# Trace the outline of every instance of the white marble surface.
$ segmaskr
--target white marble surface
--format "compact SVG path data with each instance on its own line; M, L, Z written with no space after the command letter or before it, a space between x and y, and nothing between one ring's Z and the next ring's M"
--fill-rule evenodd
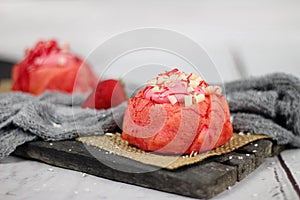
M190 199L190 198L182 196L131 185L108 180L79 172L60 168L34 161L26 160L10 156L0 162L0 199L8 200L25 199L43 199L47 200L58 199L129 199L133 200L137 199L160 199L165 200L170 199ZM235 199L262 199L269 200L273 199L284 200L293 200L299 198L293 188L285 172L279 162L276 156L271 158L267 158L261 166L240 182L218 195L214 199L230 200ZM287 150L281 154L289 166L294 166L291 169L293 173L299 176L300 167L296 158L300 154L300 150Z

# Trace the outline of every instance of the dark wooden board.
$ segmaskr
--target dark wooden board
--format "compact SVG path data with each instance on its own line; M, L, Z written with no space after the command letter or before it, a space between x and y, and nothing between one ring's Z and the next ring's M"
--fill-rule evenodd
M136 185L191 197L208 199L216 195L244 178L259 166L265 158L272 155L272 150L275 149L274 154L279 152L279 148L275 148L272 142L268 140L261 140L249 144L231 153L220 156L210 158L200 163L170 171L147 165L142 164L132 160L112 154L108 152L84 145L76 141L66 141L52 142L36 141L25 144L17 148L14 154L23 157L38 160L49 164L90 174L108 179Z

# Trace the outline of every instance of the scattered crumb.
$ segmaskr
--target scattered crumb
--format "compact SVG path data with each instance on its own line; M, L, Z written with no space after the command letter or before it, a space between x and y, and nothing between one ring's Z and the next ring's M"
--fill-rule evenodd
M53 172L55 170L52 168L48 168L48 171Z

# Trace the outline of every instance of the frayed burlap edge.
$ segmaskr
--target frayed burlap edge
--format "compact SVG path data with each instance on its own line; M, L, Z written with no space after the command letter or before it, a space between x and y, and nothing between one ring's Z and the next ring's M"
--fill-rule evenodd
M142 163L151 165L171 170L179 168L188 165L194 164L200 162L209 157L214 156L225 154L233 151L247 144L257 140L264 139L269 137L265 135L249 134L238 134L234 133L232 139L223 145L217 148L207 152L198 154L199 153L194 153L190 155L165 155L146 152L138 148L131 145L126 141L122 139L119 133L114 134L108 133L103 136L98 136L80 137L76 138L76 140L88 145L96 147L107 151L111 153L131 159Z

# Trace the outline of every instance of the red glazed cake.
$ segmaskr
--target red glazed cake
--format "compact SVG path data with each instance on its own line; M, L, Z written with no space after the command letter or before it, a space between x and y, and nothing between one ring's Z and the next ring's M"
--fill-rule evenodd
M187 74L176 69L163 73L159 74L155 79L151 80L143 90L138 91L135 97L129 99L128 106L124 116L122 138L126 140L131 144L140 148L146 151L151 151L168 154L189 154L207 151L220 146L228 141L232 136L233 131L230 119L229 107L225 98L221 93L221 88L217 86L210 86L200 77L192 73Z

